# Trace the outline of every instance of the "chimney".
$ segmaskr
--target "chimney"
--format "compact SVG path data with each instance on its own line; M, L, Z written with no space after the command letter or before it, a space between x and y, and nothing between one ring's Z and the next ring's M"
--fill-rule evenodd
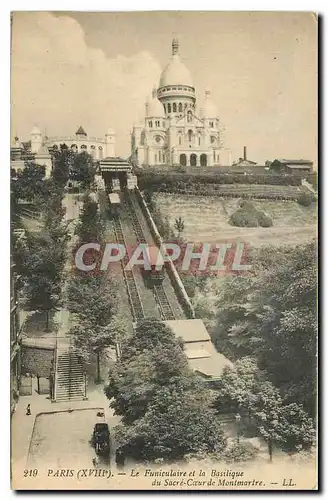
M243 159L246 160L247 160L247 148L248 147L244 146L244 150Z

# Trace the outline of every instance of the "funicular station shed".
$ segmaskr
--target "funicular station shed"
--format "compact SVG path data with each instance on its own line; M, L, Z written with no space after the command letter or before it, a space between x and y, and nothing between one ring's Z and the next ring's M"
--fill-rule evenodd
M127 188L132 190L137 184L136 177L132 173L132 165L129 161L119 157L107 157L99 162L99 167L100 173L105 183L106 189L108 192L121 191Z

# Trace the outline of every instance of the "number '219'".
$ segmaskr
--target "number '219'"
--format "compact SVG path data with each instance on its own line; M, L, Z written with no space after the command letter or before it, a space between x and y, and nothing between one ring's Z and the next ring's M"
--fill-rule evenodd
M24 477L36 477L38 474L38 469L29 469L31 470L25 469L24 472Z

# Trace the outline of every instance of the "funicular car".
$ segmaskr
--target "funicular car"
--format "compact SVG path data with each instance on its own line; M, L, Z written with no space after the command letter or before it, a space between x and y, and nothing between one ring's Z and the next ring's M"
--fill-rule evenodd
M115 192L114 194L113 192L108 195L109 207L109 209L110 215L114 217L118 217L120 213L121 202L119 194Z
M160 250L157 246L148 246L146 249L147 254L147 258L144 259L147 261L148 266L142 266L141 270L142 274L145 284L148 288L152 288L156 285L161 284L163 281L165 276L164 269L164 262L163 257Z

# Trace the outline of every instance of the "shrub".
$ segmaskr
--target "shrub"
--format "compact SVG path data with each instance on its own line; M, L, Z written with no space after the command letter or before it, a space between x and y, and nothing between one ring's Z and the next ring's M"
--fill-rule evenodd
M259 210L257 210L253 203L248 200L241 200L239 204L239 209L232 214L229 220L229 224L239 227L259 227L257 226L265 227L269 227L273 225L272 219L263 212Z
M242 200L240 203L240 208L235 212L231 216L229 220L229 224L239 227L256 227L259 225L258 220L258 212L254 205L250 201L246 200Z
M232 447L228 449L221 455L223 460L227 463L238 462L244 462L255 458L259 451L252 443L248 442L242 443L235 443Z
M252 213L250 213L242 209L238 209L234 214L232 214L229 220L229 224L239 227L256 227L259 225L258 222L258 218L256 214Z
M313 196L309 193L307 193L303 191L298 197L297 200L298 203L303 206L309 206L311 205L313 200Z
M244 209L247 210L256 210L253 204L253 203L248 200L247 200L244 199L239 202L239 207Z
M268 216L262 212L259 217L258 220L259 225L262 227L271 227L273 224L272 219Z

